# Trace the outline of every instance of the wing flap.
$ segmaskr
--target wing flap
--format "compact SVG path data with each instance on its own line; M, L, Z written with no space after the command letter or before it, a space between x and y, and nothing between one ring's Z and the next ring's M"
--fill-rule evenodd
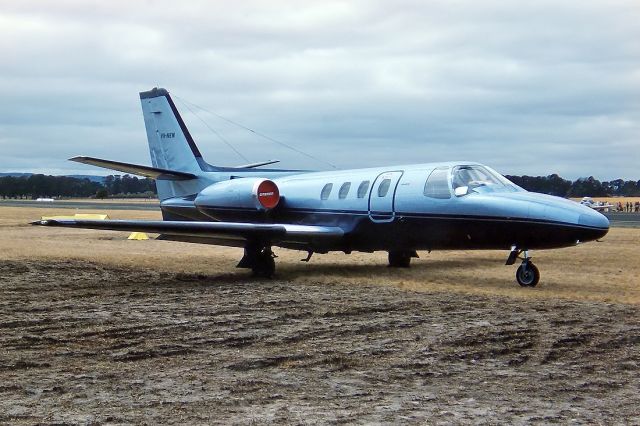
M109 169L142 176L158 180L188 180L195 179L198 177L190 173L176 171L128 163L106 160L92 157L80 156L79 156L68 159L71 161L87 164Z
M74 220L52 219L32 222L33 225L104 230L136 232L145 232L190 237L216 238L246 240L255 239L265 239L272 242L299 242L322 241L335 241L341 239L345 233L338 227L331 227L283 224L242 223L238 222L206 222L184 221L150 221L128 220Z

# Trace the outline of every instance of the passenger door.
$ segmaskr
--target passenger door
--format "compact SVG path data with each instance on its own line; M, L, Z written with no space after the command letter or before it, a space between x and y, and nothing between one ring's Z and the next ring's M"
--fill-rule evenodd
M394 201L397 185L404 171L390 171L382 173L376 178L369 194L369 216L373 222L388 222L393 221L395 213L394 210Z

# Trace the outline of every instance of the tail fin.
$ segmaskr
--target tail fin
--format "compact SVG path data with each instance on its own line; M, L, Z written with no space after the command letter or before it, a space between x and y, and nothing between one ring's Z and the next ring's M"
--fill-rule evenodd
M196 174L202 171L216 171L214 167L204 162L203 158L167 90L162 88L155 88L149 91L140 93L141 102L149 146L152 164L154 167Z
M155 168L169 170L202 176L202 171L218 171L218 168L210 165L204 161L200 152L186 126L167 90L162 88L156 88L140 93L140 97L152 164ZM158 195L161 200L172 197L190 195L199 191L205 186L207 179L193 179L195 180L180 182L176 181L160 180L156 181Z
M157 87L149 91L140 92L140 96L151 159L154 170L145 172L154 173L161 171L162 179L156 181L158 196L162 200L172 197L192 195L218 179L215 173L210 174L202 172L228 172L239 173L254 172L254 168L279 162L272 160L235 167L220 167L209 164L203 158L191 135L177 109L170 95L166 89ZM279 170L261 169L262 172L292 172L296 170ZM193 178L183 180L176 177L182 173L181 179L188 175L193 175ZM142 171L138 166L137 171ZM111 163L110 168L114 168ZM129 167L135 165L125 165Z

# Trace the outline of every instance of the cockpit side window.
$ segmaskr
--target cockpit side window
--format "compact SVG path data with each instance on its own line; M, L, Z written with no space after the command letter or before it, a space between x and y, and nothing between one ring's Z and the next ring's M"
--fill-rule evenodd
M477 165L462 165L454 168L452 174L452 184L454 191L458 188L463 188L463 194L470 192L513 192L521 190L521 189L496 172L483 166ZM458 190L455 194L458 195Z
M437 168L432 171L425 184L424 190L424 194L426 197L438 199L449 199L451 196L448 177L449 173L449 168Z

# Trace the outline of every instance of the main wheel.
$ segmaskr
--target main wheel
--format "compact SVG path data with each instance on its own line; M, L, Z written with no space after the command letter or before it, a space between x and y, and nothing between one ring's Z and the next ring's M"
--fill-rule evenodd
M256 257L254 263L252 267L252 271L253 275L257 277L268 278L272 278L275 272L275 261L272 253L270 250L266 250L259 253Z
M535 287L538 283L540 278L540 274L538 269L532 262L526 262L521 264L518 268L516 272L516 279L520 286L527 287Z
M412 254L412 252L406 251L389 251L388 257L389 267L395 267L408 268L410 265Z

